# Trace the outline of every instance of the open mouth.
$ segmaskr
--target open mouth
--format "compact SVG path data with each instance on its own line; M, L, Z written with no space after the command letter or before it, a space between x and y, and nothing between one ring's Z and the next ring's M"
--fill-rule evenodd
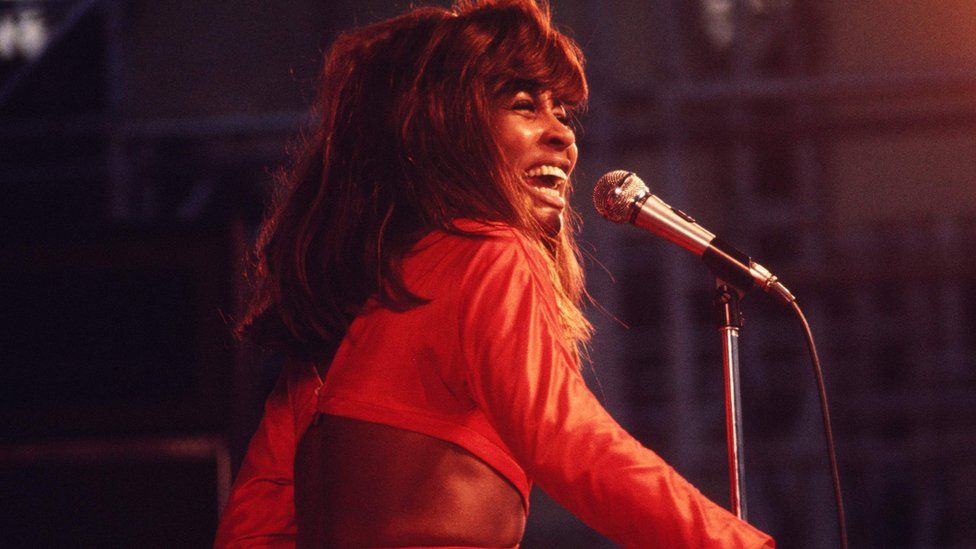
M563 169L557 166L547 165L541 165L533 168L525 172L525 176L540 182L540 186L549 187L557 187L568 179L568 176Z
M546 202L555 207L563 207L565 204L562 194L561 189L569 177L562 168L550 165L538 166L526 171L524 175L526 179L531 185L532 189L539 195L548 199Z

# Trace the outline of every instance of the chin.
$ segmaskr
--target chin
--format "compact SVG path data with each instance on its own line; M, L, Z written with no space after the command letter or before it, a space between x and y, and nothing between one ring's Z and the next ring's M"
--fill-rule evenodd
M550 211L548 212L539 212L536 218L550 236L554 237L558 235L563 228L563 215L564 214Z

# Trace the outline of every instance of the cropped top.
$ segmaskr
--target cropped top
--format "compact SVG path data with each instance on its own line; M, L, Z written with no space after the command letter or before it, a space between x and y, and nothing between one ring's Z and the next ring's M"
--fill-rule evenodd
M266 466L282 475L275 480L280 498L290 497L284 472L293 465L295 441L309 424L314 411L380 423L429 435L461 446L491 466L518 489L528 510L528 496L532 481L592 527L625 547L773 547L772 539L706 498L653 452L644 447L615 422L584 384L570 341L563 337L554 290L541 252L519 232L504 225L459 221L458 228L477 235L465 236L434 232L420 241L402 265L407 288L428 302L403 312L370 305L353 321L327 372L322 387L307 374L289 399L298 413L280 433L287 436L281 458L289 461ZM259 466L247 463L253 453L268 454L253 441L221 525L244 497L239 494ZM260 429L255 441L260 445L274 444ZM293 522L276 519L293 533Z
M496 427L489 407L510 406L509 400L518 398L518 388L507 384L523 382L515 376L502 376L505 369L522 369L546 362L573 369L566 345L553 333L536 333L533 327L550 326L556 321L553 296L544 295L551 285L538 278L546 269L528 249L528 243L509 228L459 221L459 229L477 233L476 238L433 233L421 240L403 264L405 286L429 303L402 313L371 305L353 321L330 366L318 399L318 411L415 431L462 446L497 471L518 489L527 508L531 485L528 476ZM541 323L532 317L537 314L547 315ZM493 342L495 335L510 339Z

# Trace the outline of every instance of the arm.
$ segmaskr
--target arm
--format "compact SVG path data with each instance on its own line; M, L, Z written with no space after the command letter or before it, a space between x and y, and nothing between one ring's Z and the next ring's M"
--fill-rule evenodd
M584 384L567 341L561 336L553 289L534 250L517 238L490 245L492 257L474 263L473 272L482 268L481 276L467 276L461 306L460 332L468 388L474 400L486 412L506 444L543 489L589 525L625 547L751 547L772 546L772 539L707 499L660 458L625 432L608 414Z
M314 367L306 363L288 362L265 404L265 412L257 431L251 440L243 463L235 481L229 501L221 517L214 546L218 548L229 547L295 547L295 516L293 483L295 451L299 437L309 425L314 414L315 393L321 384Z

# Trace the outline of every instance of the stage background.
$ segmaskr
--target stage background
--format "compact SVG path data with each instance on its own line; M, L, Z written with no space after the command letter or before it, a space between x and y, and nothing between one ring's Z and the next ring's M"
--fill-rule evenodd
M693 256L633 228L609 224L593 213L588 194L601 173L620 168L635 171L661 196L769 267L794 291L811 321L826 371L852 547L972 547L976 536L976 277L976 6L968 1L873 2L770 0L553 0L555 17L580 43L587 54L592 100L583 121L574 205L582 212L590 291L607 312L588 311L598 329L589 379L614 416L709 496L728 504L719 339L709 319L713 279ZM306 124L322 53L340 30L398 13L408 2L376 0L194 2L129 0L9 0L0 4L0 296L5 326L0 334L0 525L7 546L206 546L281 359L236 347L227 326L240 310L242 254L252 242L274 170L286 159L286 146ZM786 310L761 294L743 301L742 374L750 520L791 548L836 546L832 496L814 383L799 327ZM537 491L524 547L612 547Z

